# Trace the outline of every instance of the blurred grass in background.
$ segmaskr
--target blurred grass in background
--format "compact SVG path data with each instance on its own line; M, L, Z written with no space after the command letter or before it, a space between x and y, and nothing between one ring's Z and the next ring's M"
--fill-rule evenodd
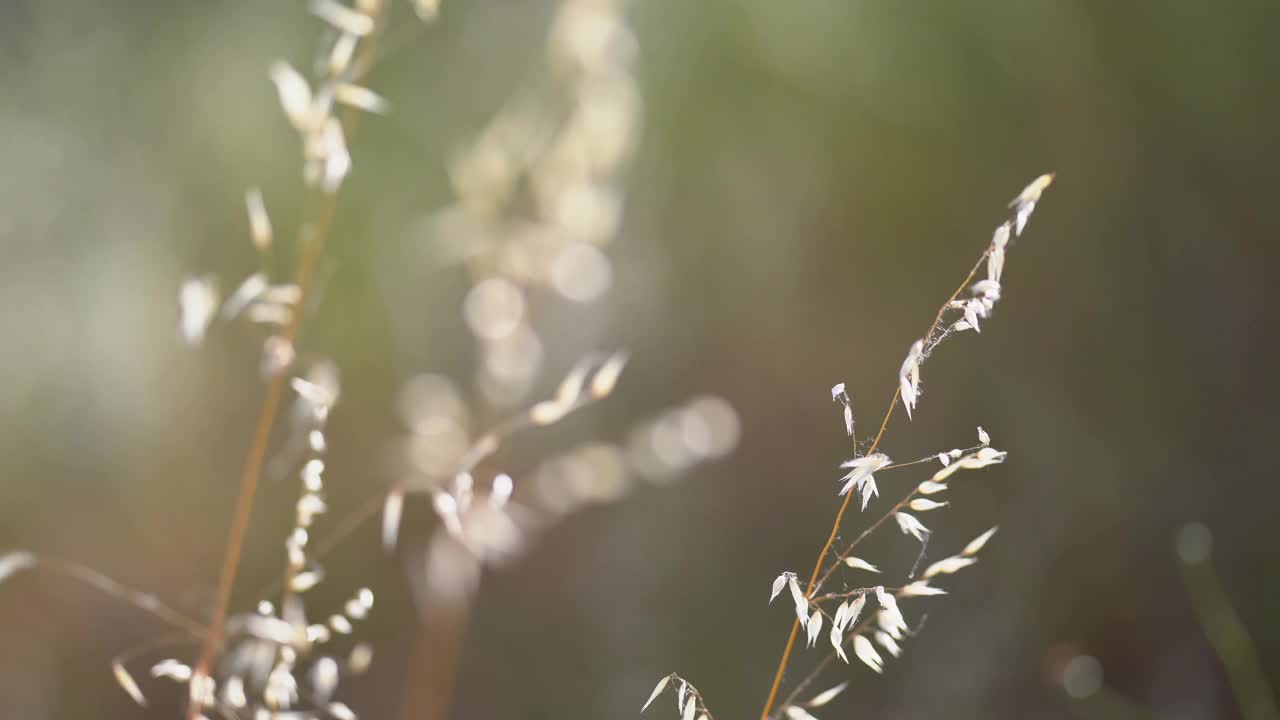
M962 487L936 532L953 545L998 522L1003 532L882 679L852 668L857 708L895 717L1107 717L1111 709L1067 700L1056 676L1065 656L1096 655L1115 694L1165 717L1233 717L1230 689L1177 581L1171 536L1189 518L1214 529L1217 568L1273 679L1280 678L1280 623L1275 614L1274 445L1280 434L1275 319L1280 55L1273 38L1280 6L1263 2L769 2L765 0L654 0L632 3L646 111L609 301L586 311L550 299L539 311L551 368L567 368L582 347L630 347L633 361L614 399L517 449L510 472L572 440L621 438L633 422L703 390L729 398L744 421L739 453L678 485L578 514L546 536L525 561L487 579L463 658L454 717L632 717L658 676L673 669L696 682L721 718L750 717L762 703L789 618L764 604L768 582L782 569L804 570L834 511L835 467L848 448L827 388L845 380L863 424L884 410L902 357L1003 215L1002 205L1035 174L1055 169L1059 180L1010 257L1003 305L981 336L952 343L927 367L925 400L910 433L891 434L887 452L901 458L968 443L981 422L1011 460ZM283 238L298 213L297 149L264 71L273 58L308 59L319 24L294 3L141 2L112 7L58 0L0 5L0 540L78 559L200 615L206 611L259 392L254 341L224 328L198 353L176 342L176 287L187 273L238 275L254 261L241 206L245 186L261 185ZM473 356L457 309L467 279L432 254L423 221L449 201L445 164L539 62L549 3L447 0L438 24L413 32L408 8L396 7L391 37L405 37L370 80L395 111L364 123L329 256L331 276L302 342L342 367L345 396L330 425L329 491L337 508L352 507L393 480L387 450L398 434L393 392L407 377L431 369L469 380ZM0 588L0 706L10 718L141 717L107 671L110 656L157 633L151 619L57 579L29 576ZM340 552L329 571L383 587L370 631L381 655L350 701L370 718L393 716L413 633L401 562L380 552L371 527ZM247 592L276 573L294 488L270 483L256 512L242 586ZM873 553L911 565L912 549L888 534Z

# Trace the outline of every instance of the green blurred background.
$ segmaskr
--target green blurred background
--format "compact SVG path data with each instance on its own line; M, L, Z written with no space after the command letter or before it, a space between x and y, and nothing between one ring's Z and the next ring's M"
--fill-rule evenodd
M885 447L897 459L968 444L981 423L1010 461L957 484L952 511L929 518L940 553L999 523L983 561L948 584L953 595L925 602L929 624L880 678L858 665L827 676L853 685L822 717L1236 718L1240 709L1179 579L1172 537L1188 520L1213 530L1216 565L1274 683L1280 684L1280 620L1276 614L1277 300L1280 85L1280 4L1268 1L649 0L630 4L645 113L608 300L585 309L549 298L536 312L548 350L547 389L583 350L628 346L633 359L615 398L522 445L510 472L581 439L621 439L635 422L704 391L729 399L743 424L739 451L666 487L641 487L624 500L575 514L544 535L519 563L486 576L461 660L453 718L633 717L657 678L674 669L697 684L721 720L758 713L790 623L788 609L763 602L778 571L807 571L835 512L836 465L850 453L828 388L846 381L863 429L879 421L904 353L1005 217L1004 204L1041 171L1059 174L1006 266L1004 298L982 333L950 341L924 368L926 392L913 424L896 417ZM0 6L0 541L82 561L198 616L207 613L261 386L253 334L223 327L197 352L176 342L176 289L184 276L213 271L229 283L255 266L241 206L245 186L263 186L280 237L287 238L299 211L297 143L280 114L265 69L274 58L308 59L321 26L296 2L7 2ZM340 365L345 395L330 425L329 493L339 515L394 481L385 456L402 429L394 411L395 390L413 374L437 370L469 383L474 352L458 311L467 276L431 257L422 222L450 200L445 164L541 62L550 3L446 0L439 22L407 38L369 80L395 111L363 122L329 254L324 298L306 332L305 349ZM35 572L0 586L0 707L5 718L145 717L111 680L110 657L163 631L152 618L79 586ZM371 674L348 686L346 699L367 718L395 717L406 683L414 620L402 557L386 557L368 526L332 558L335 598L356 582L380 591L368 633L378 652ZM296 488L276 481L264 487L241 580L246 591L278 573ZM1107 690L1080 702L1062 692L1060 665L1077 653L1101 660ZM912 544L890 531L867 554L902 575L915 556ZM410 505L407 533L425 537L429 516L423 504ZM396 5L393 27L417 22L406 6ZM908 486L885 476L887 497ZM673 718L668 698L649 714Z

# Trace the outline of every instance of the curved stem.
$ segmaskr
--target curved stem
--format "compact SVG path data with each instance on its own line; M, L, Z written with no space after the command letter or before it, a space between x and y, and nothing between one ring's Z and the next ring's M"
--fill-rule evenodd
M108 595L135 607L181 630L186 634L198 639L206 636L209 632L201 623L166 605L155 595L131 588L98 571L83 565L58 558L33 554L37 566L82 582Z

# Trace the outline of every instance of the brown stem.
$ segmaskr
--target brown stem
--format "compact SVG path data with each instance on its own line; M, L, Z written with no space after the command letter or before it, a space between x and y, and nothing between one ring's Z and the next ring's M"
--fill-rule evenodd
M254 502L273 427L278 413L287 375L283 369L273 375L268 385L240 482L238 495L210 618L208 635L205 639L193 676L203 676L208 674L214 655L222 643L227 612L241 558ZM291 348L296 341L306 300L311 287L319 257L332 220L335 195L326 193L321 201L318 219L307 231L303 261L297 276L297 284L300 290L298 301L281 337ZM192 701L189 713L190 720L195 720L202 709L198 701Z
M843 518L855 493L851 492L846 494L834 521L828 537L817 559L806 589L805 596L811 597L819 580L827 556L839 532ZM788 666L800 625L798 618L792 622L792 627L777 668L770 691L761 714L761 720L768 720L783 677ZM987 257L985 250L964 280L938 310L934 320L924 337L924 345L927 349L949 306L970 283ZM900 399L901 391L900 386L895 391L878 431L866 455L874 453L882 441L892 414ZM905 500L861 534L855 544L868 535L904 504ZM825 580L831 574L830 570L821 577Z
M193 678L208 675L215 655L222 644L229 605L240 563L259 482L288 374L283 368L272 375L267 387L250 448L242 471L237 498L210 617L209 629L193 672ZM317 190L318 204L314 218L304 225L300 233L302 257L295 279L299 292L293 311L281 334L282 341L292 350L297 340L308 298L312 290L320 257L332 227L338 193ZM358 79L368 71L379 34L384 24L385 3L378 3L375 30L364 44L351 72L352 79ZM188 708L188 720L197 720L203 708L199 699L193 699ZM345 124L348 143L354 134L355 124L353 120Z
M790 706L795 700L821 673L837 656L834 651L828 653L810 673L806 675L784 699L780 704L781 708ZM845 638L842 644L847 643L849 638L860 633L869 621L870 615L856 624L851 630L846 633Z
M433 606L429 603L420 622L410 662L401 717L407 720L434 720L447 716L464 639L469 625L470 611L467 602L451 605L441 604Z

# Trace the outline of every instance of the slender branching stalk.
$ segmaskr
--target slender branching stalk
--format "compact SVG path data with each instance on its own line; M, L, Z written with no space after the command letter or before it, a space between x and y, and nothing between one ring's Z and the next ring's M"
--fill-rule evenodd
M806 596L811 596L839 565L833 564L823 572L826 557L840 532L843 519L855 495L851 492L846 494L833 522L827 539L819 553L805 591ZM777 694L791 657L795 642L801 628L799 618L793 622L776 671L769 694L761 714L762 720L768 720ZM950 306L968 286L987 257L985 251L963 281L941 306L924 337L926 346L935 338L944 315ZM863 531L847 549L839 554L837 560L844 560L857 545L897 512L901 510L915 494L915 490ZM895 389L884 417L874 438L865 455L873 455L880 446L893 413L901 397L901 386ZM856 439L851 436L853 440L856 451Z
M271 374L239 482L239 490L210 615L209 628L193 672L195 678L208 677L215 654L222 646L227 617L260 479L289 374L282 368ZM302 224L299 235L301 258L294 280L298 292L281 334L282 346L293 352L324 248L331 231L337 203L337 185L312 184L308 191L313 210L309 220ZM360 45L357 57L349 67L343 69L349 82L359 82L368 71L375 56L377 40L385 24L386 2L368 2L365 9L373 27ZM203 702L194 692L188 711L188 720L196 720L202 714ZM357 114L349 111L344 126L345 142L349 143L354 134Z
M910 419L921 395L920 367L946 337L968 330L978 331L1000 297L1006 250L1012 238L1021 235L1034 208L1054 177L1049 173L1034 180L1010 204L1014 216L997 227L991 241L957 287L940 306L922 338L913 343L899 371L898 382L880 424L864 453L859 448L852 402L842 382L832 388L832 400L842 404L845 429L854 448L854 457L840 466L848 470L838 495L844 496L803 590L796 572L784 572L773 581L770 603L788 588L795 605L795 615L760 716L764 720L786 715L789 720L814 720L810 710L823 706L846 688L846 682L799 703L797 699L837 657L848 664L847 646L863 664L879 674L886 663L876 645L895 658L903 651L900 643L920 630L909 627L898 605L899 599L947 594L933 582L978 562L976 557L997 530L993 527L967 544L960 553L933 562L917 575L933 533L916 516L950 504L934 497L948 489L948 482L957 471L978 469L1003 462L1007 453L991 447L989 434L978 426L979 445L935 454L923 459L896 464L880 450L895 410L901 405ZM839 568L876 573L881 570L851 553L892 517L901 531L920 542L919 554L907 576L908 583L891 589L881 585L821 594L823 586ZM862 511L880 494L873 474L922 464L935 460L943 466L928 479L918 484L869 525L846 548L834 549L846 516L856 496ZM806 646L815 646L826 624L832 650L777 703L801 630L806 630ZM695 720L704 711L687 699L688 683L669 675L654 690L649 702L677 679L677 710L684 720ZM862 613L872 601L879 609ZM975 280L985 264L986 278Z

